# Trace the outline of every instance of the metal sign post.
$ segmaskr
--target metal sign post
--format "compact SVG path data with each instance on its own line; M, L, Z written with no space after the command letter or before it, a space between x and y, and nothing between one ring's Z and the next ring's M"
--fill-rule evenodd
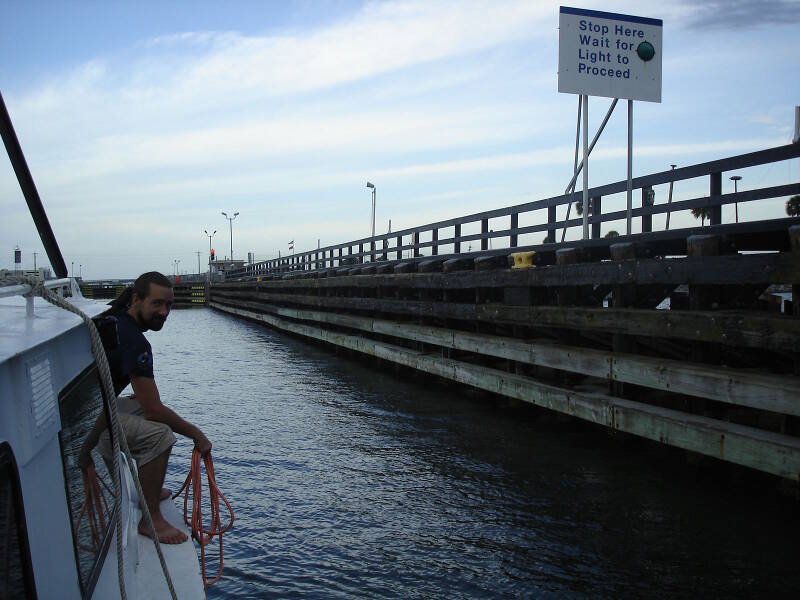
M583 235L585 240L589 237L588 218L588 95L628 99L628 155L627 232L631 234L632 206L632 156L633 100L661 102L661 76L662 20L561 6L559 18L559 68L558 91L564 93L577 93L583 97L583 180L584 184L583 203Z

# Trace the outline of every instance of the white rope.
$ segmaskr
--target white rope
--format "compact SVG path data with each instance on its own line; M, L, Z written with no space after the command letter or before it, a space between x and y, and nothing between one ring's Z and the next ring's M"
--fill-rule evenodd
M167 584L173 600L178 600L160 545L141 485L126 439L122 432L118 417L116 397L108 363L102 341L95 325L91 318L78 308L46 289L38 278L14 277L19 282L32 286L32 293L40 296L50 303L80 316L86 325L90 336L92 352L100 374L105 394L108 399L111 419L113 450L113 479L116 496L116 535L117 565L121 599L127 599L124 581L124 569L122 547L121 485L119 467L120 446L126 457L137 491L145 520L152 533L152 537Z

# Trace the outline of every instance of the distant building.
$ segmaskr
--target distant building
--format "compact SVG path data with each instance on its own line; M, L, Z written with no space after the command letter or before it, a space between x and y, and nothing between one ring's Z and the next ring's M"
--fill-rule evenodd
M0 277L15 276L35 277L44 280L53 279L51 268L41 267L35 270L28 270L16 269L12 270L6 269L0 269Z
M218 281L220 280L224 281L227 273L231 271L243 268L245 264L245 260L231 260L226 259L222 260L217 260L211 261L210 265L212 280Z

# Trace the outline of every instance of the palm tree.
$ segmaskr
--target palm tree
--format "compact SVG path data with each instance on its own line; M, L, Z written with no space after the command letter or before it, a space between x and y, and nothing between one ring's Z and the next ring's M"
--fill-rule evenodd
M575 203L576 212L578 216L583 216L583 201L578 199ZM593 214L592 204L592 200L593 199L589 198L588 203L589 215Z
M698 207L691 210L692 215L696 218L701 218L701 226L704 226L705 218L711 219L712 210L711 207Z
M796 195L788 199L786 203L786 212L788 216L800 216L800 195Z

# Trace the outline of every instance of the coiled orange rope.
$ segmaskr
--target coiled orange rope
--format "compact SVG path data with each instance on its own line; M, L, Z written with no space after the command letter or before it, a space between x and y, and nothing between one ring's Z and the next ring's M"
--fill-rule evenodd
M85 499L80 509L74 527L75 536L78 540L78 528L85 513L89 524L91 536L91 547L79 542L79 546L84 550L91 552L96 552L100 545L101 538L105 531L106 525L104 516L108 511L107 501L99 485L95 467L90 461L85 470L82 470L82 475Z
M206 589L220 579L223 566L223 545L222 534L232 527L234 520L234 512L231 505L220 490L216 482L213 465L213 460L209 451L203 458L198 450L194 449L192 455L192 461L190 471L180 490L174 496L178 497L186 490L184 501L184 521L191 529L192 537L198 541L201 551L201 566L204 585ZM215 536L218 536L219 552L219 561L218 572L215 578L209 581L206 575L206 568L205 547L210 544ZM202 518L202 477L201 464L205 465L210 497L210 523L208 528L204 528ZM227 507L230 517L228 524L223 527L221 523L219 507L220 498ZM190 517L188 509L190 490L191 483L192 508Z

